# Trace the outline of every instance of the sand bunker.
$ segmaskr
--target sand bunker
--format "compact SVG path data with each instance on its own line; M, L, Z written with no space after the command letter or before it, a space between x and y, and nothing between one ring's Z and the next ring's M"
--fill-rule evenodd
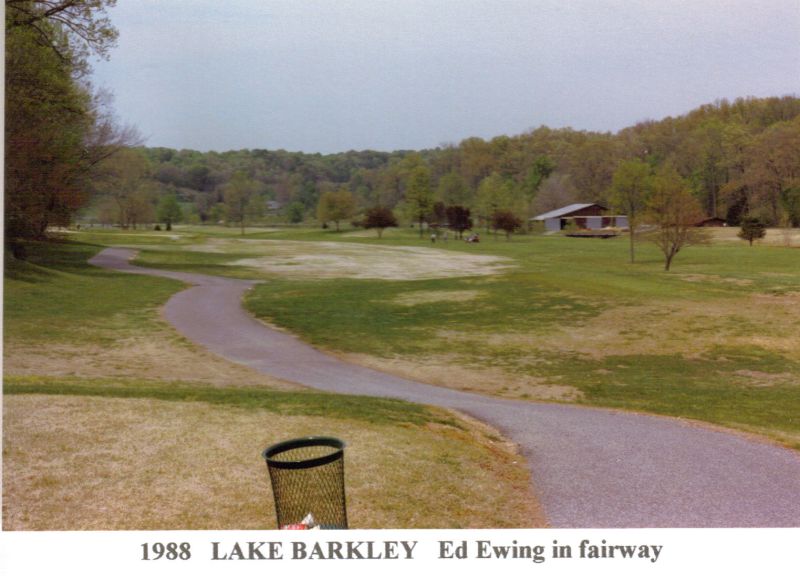
M367 279L408 280L491 275L503 272L514 266L512 260L500 257L476 254L467 254L430 248L377 246L336 242L314 242L262 240L236 244L236 251L240 253L243 249L260 255L233 261L231 265L254 268L262 272L308 278L326 278L341 277Z

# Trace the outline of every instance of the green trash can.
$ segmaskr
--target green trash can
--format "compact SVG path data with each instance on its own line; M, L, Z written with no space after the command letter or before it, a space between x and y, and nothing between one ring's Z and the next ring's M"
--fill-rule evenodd
M272 485L278 529L347 529L347 521L344 476L344 443L337 438L312 436L284 441L269 447L263 451Z

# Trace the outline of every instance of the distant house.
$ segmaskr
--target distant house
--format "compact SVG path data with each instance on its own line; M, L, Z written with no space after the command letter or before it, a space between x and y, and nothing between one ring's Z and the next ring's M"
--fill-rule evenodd
M724 227L728 225L725 219L718 217L710 217L712 218L707 218L695 224L696 227Z
M283 206L279 201L273 200L267 200L265 204L267 212L273 214L278 213Z
M573 204L535 216L529 220L544 222L545 229L550 232L564 230L570 223L574 223L575 227L581 230L599 230L605 228L628 228L628 216L620 215L603 215L608 210L603 205L593 203L589 204L583 204Z

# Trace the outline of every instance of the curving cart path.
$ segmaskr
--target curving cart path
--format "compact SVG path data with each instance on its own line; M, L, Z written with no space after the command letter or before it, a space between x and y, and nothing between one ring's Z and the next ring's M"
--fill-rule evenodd
M529 465L536 490L551 528L731 527L800 527L800 457L796 452L735 434L695 425L677 419L565 405L505 400L423 384L343 362L317 350L288 334L271 329L250 316L241 306L241 296L257 282L137 267L128 263L135 251L111 247L98 254L89 263L120 271L173 278L192 286L170 298L164 309L165 318L189 339L230 360L244 364L269 375L330 392L395 398L459 410L489 423L518 444Z

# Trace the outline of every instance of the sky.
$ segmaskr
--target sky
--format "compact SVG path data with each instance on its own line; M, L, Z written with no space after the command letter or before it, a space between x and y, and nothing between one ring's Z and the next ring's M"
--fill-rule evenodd
M800 95L800 0L120 0L108 13L121 36L108 61L94 62L93 83L114 93L114 107L121 123L137 126L149 145L199 150L280 149L322 154L368 149L385 151L434 148L468 139L520 134L538 127L614 132L638 122L676 116L723 98Z

